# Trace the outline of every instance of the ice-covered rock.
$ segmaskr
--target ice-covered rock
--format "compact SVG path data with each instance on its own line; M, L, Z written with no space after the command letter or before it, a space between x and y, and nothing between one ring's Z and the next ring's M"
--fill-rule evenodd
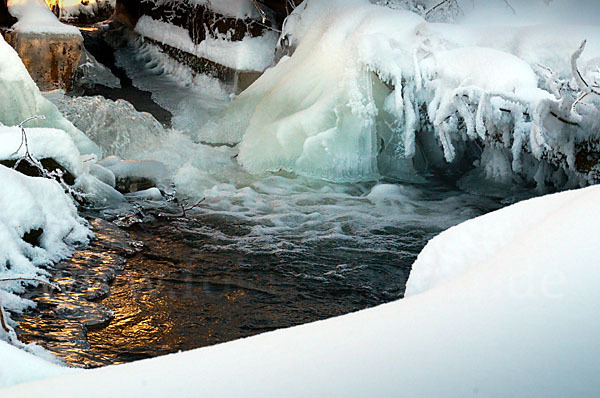
M43 0L9 0L8 5L11 14L19 19L6 34L7 41L15 48L30 74L42 90L61 88L69 91L72 87L74 73L80 61L83 45L83 39L77 28L63 24L54 16Z
M97 164L109 170L114 174L116 182L116 189L123 193L130 193L145 190L156 187L165 191L170 190L171 182L167 167L163 163L153 160L123 160L116 156L109 156Z
M347 2L312 0L298 7L285 23L283 37L297 48L291 57L285 57L235 100L219 118L203 126L198 135L205 141L239 144L238 162L248 171L257 174L282 170L338 182L376 179L382 175L405 180L418 180L415 171L464 173L476 166L477 172L493 181L506 184L527 182L543 190L547 184L560 188L585 185L599 180L597 117L599 113L598 95L588 95L577 101L586 91L574 83L579 72L593 88L600 46L600 27L543 26L527 27L478 27L428 23L416 14L402 10L392 10L358 0ZM580 71L574 72L571 56L584 36L592 38L595 44L578 53ZM547 78L540 77L538 62L552 69Z
M26 127L46 127L59 129L64 131L70 136L80 153L101 155L100 148L83 133L61 115L56 106L42 96L39 89L29 75L25 67L16 52L0 36L0 57L2 61L0 65L0 92L4 99L0 108L0 123L9 126L15 126L33 116L44 116L46 119L35 119L27 123Z

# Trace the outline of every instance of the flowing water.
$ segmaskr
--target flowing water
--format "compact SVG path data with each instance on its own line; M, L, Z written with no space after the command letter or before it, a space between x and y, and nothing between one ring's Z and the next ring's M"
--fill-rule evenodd
M128 217L117 219L108 211L87 214L96 234L96 240L53 268L54 282L63 288L63 292L49 291L43 288L27 293L39 306L35 311L18 317L20 338L26 342L38 342L73 366L91 367L126 362L209 345L344 314L402 298L411 265L428 240L450 226L500 207L500 203L491 199L462 192L451 184L435 181L417 185L385 181L355 184L336 184L283 174L250 176L236 164L234 147L197 144L184 132L170 131L138 155L142 158L160 160L168 166L180 196L193 203L202 199L198 206L181 214L174 208L144 205ZM170 78L156 74L122 50L117 56L134 84L142 79L148 87L154 79L159 79L162 92L153 92L151 97L159 101L176 95L168 87L177 85ZM128 99L135 104L135 89L128 86ZM205 109L209 115L219 101L215 99ZM202 102L202 94L190 93L194 101ZM187 88L181 87L175 93L183 98ZM149 93L140 93L147 100Z

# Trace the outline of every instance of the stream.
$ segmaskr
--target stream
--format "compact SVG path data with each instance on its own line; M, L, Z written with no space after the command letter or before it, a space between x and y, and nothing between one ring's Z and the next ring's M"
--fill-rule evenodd
M182 157L199 157L176 171L182 194L192 200L204 199L200 205L182 215L162 216L159 210L143 210L145 217L124 224L105 212L84 212L97 238L88 246L77 250L72 258L53 266L51 280L62 288L61 293L42 286L24 295L38 304L36 309L24 315L14 315L20 325L17 331L21 341L39 343L74 367L95 367L127 362L225 342L269 331L338 316L402 298L411 265L428 240L447 228L503 206L501 201L460 191L453 183L431 179L427 184L405 184L393 181L349 184L335 184L281 173L265 176L249 176L236 165L231 148L200 145L194 147L178 144ZM127 99L140 111L149 111L168 128L170 113L153 100L156 96L135 86L135 60L130 57L127 73L108 56L101 60L121 79L122 89L99 88L84 94ZM86 43L92 51L106 50L105 43L87 38ZM173 83L158 75L166 88ZM180 138L177 134L169 143L175 146ZM121 58L127 57L127 49L120 51ZM143 64L138 64L139 70L147 74ZM163 144L165 152L173 148Z

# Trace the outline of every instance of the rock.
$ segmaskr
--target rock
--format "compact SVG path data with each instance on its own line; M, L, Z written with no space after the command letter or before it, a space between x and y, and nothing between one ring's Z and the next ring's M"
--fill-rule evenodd
M69 185L73 185L75 182L75 177L67 170L52 158L45 158L40 160L40 162L45 169L50 172L56 170L60 170L62 174L63 181ZM28 176L37 177L41 177L43 176L39 169L33 166L25 160L22 160L19 164L15 170L19 172ZM17 161L15 160L0 160L0 164L9 168L13 168Z
M132 193L145 190L156 187L156 183L148 178L144 177L126 176L128 177L122 177L117 179L115 188L121 193L125 194L128 193Z
M39 240L43 233L43 229L39 228L38 229L34 229L27 232L23 235L22 239L26 242L33 246L39 246Z
M10 26L16 22L16 18L15 18L8 12L7 1L8 0L0 0L0 26Z
M6 41L16 50L34 81L43 92L55 89L63 89L68 92L72 89L74 74L79 64L83 47L83 39L80 35L70 34L46 34L40 33L7 31L5 35Z

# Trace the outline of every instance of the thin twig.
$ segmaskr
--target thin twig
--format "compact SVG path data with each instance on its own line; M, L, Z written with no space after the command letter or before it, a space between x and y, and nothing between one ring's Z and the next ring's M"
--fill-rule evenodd
M512 11L514 15L517 15L517 12L516 11L511 4L510 4L508 0L504 0L504 2L508 8Z
M267 18L265 13L260 7L257 1L258 0L252 0L252 1L254 5L258 11L261 17L262 21L262 23L265 23Z
M453 0L444 0L442 1L428 10L425 14L425 17L429 16L429 14L433 12L439 8L447 3L451 2Z
M17 281L31 281L36 282L47 285L51 287L60 292L62 292L62 289L57 285L53 283L45 281L40 279L34 278L0 278L0 282Z

